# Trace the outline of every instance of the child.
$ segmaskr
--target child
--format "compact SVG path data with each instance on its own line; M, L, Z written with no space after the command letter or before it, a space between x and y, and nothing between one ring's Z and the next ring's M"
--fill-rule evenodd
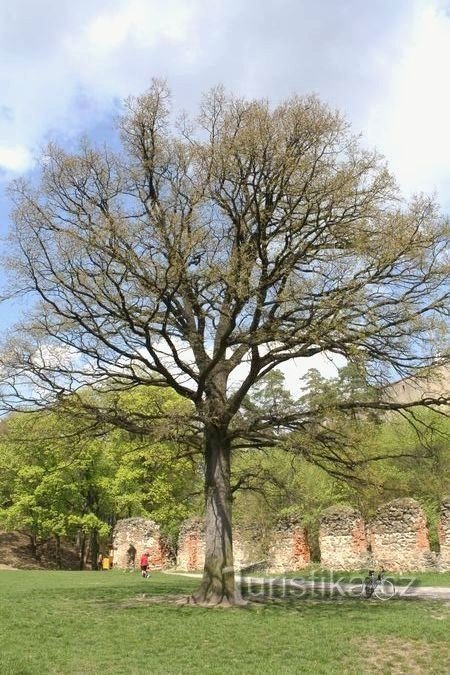
M149 555L147 551L141 555L140 562L140 564L141 574L143 578L147 578L149 575L148 571L149 561Z

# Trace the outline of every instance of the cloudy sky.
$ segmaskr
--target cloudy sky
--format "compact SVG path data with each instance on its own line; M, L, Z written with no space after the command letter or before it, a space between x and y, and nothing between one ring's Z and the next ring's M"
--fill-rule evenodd
M8 202L3 190L11 178L33 169L34 158L48 138L56 138L65 145L81 134L107 139L114 114L122 97L143 91L153 76L168 78L177 107L193 109L202 91L220 82L233 91L250 96L264 96L276 101L292 93L316 92L327 102L343 111L368 146L376 146L385 154L405 193L417 191L435 192L444 211L450 211L450 0L180 0L0 0L0 235L7 230ZM0 306L0 323L7 324L15 313L11 307Z
M33 156L47 137L56 136L64 140L82 133L105 134L118 101L128 94L143 91L153 76L167 77L180 107L192 108L201 91L221 82L234 91L251 96L266 96L275 101L293 92L315 92L331 104L341 109L370 145L377 145L386 155L405 190L437 190L446 209L450 202L446 185L450 166L450 95L448 77L450 62L450 0L321 0L79 0L75 2L64 0L0 0L0 167L2 183L33 166Z

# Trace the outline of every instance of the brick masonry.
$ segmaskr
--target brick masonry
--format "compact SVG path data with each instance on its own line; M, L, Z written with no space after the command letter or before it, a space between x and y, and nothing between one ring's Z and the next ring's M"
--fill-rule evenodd
M235 570L239 570L257 563L264 563L270 571L301 570L310 563L310 552L305 528L297 523L287 525L284 520L271 535L270 539L271 543L269 550L261 534L251 528L245 528L235 527L233 533L233 549ZM204 563L204 552L205 542L203 520L194 518L186 521L181 528L178 542L177 567L180 571L191 571L202 570Z
M263 534L254 528L248 527L235 527L233 531L233 549L234 565L236 570L245 569L245 567L259 563L266 558L265 543Z
M181 528L178 541L177 564L177 568L181 571L197 571L203 569L205 557L205 540L204 521L200 518L191 518L184 522ZM233 532L233 541L234 563L236 570L258 560L261 556L259 539L251 529L243 529L236 527Z

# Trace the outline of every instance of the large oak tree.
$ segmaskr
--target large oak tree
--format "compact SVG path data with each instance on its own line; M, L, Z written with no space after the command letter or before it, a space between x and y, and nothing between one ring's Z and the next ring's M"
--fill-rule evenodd
M173 118L166 84L155 80L147 94L128 100L119 122L120 150L95 147L85 140L74 154L51 144L42 158L39 182L16 181L11 190L15 203L10 262L16 286L12 292L35 295L39 300L3 352L4 402L14 407L21 402L48 406L55 399L74 405L74 392L86 385L106 381L118 389L141 385L168 386L190 401L193 414L186 414L186 434L195 443L197 429L202 429L205 474L206 556L203 580L193 599L206 604L238 602L233 571L230 466L232 448L270 443L280 428L306 428L324 414L320 407L296 405L247 416L240 407L254 384L283 362L320 353L339 354L364 371L388 378L394 372L405 374L441 359L448 308L448 228L431 200L419 196L406 205L381 157L375 152L364 150L341 117L314 97L293 98L273 107L266 101L248 101L228 96L219 88L204 97L197 119ZM133 429L150 429L156 417L103 409L104 420ZM366 399L342 400L342 408L403 406Z

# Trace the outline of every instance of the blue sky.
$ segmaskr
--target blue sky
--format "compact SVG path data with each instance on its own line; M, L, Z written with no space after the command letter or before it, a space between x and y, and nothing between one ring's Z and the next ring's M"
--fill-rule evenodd
M387 158L405 194L420 191L435 192L443 210L450 211L450 93L447 82L450 65L450 1L435 0L340 0L164 0L80 0L76 3L63 0L0 0L0 235L7 232L9 207L4 188L13 177L32 171L36 155L50 137L68 145L83 133L98 139L108 139L114 114L122 97L144 91L152 77L167 77L177 108L193 109L204 90L220 82L232 91L249 96L264 96L276 101L293 93L315 93L345 114L368 146L376 146ZM17 305L0 305L0 328L8 326L18 316Z

